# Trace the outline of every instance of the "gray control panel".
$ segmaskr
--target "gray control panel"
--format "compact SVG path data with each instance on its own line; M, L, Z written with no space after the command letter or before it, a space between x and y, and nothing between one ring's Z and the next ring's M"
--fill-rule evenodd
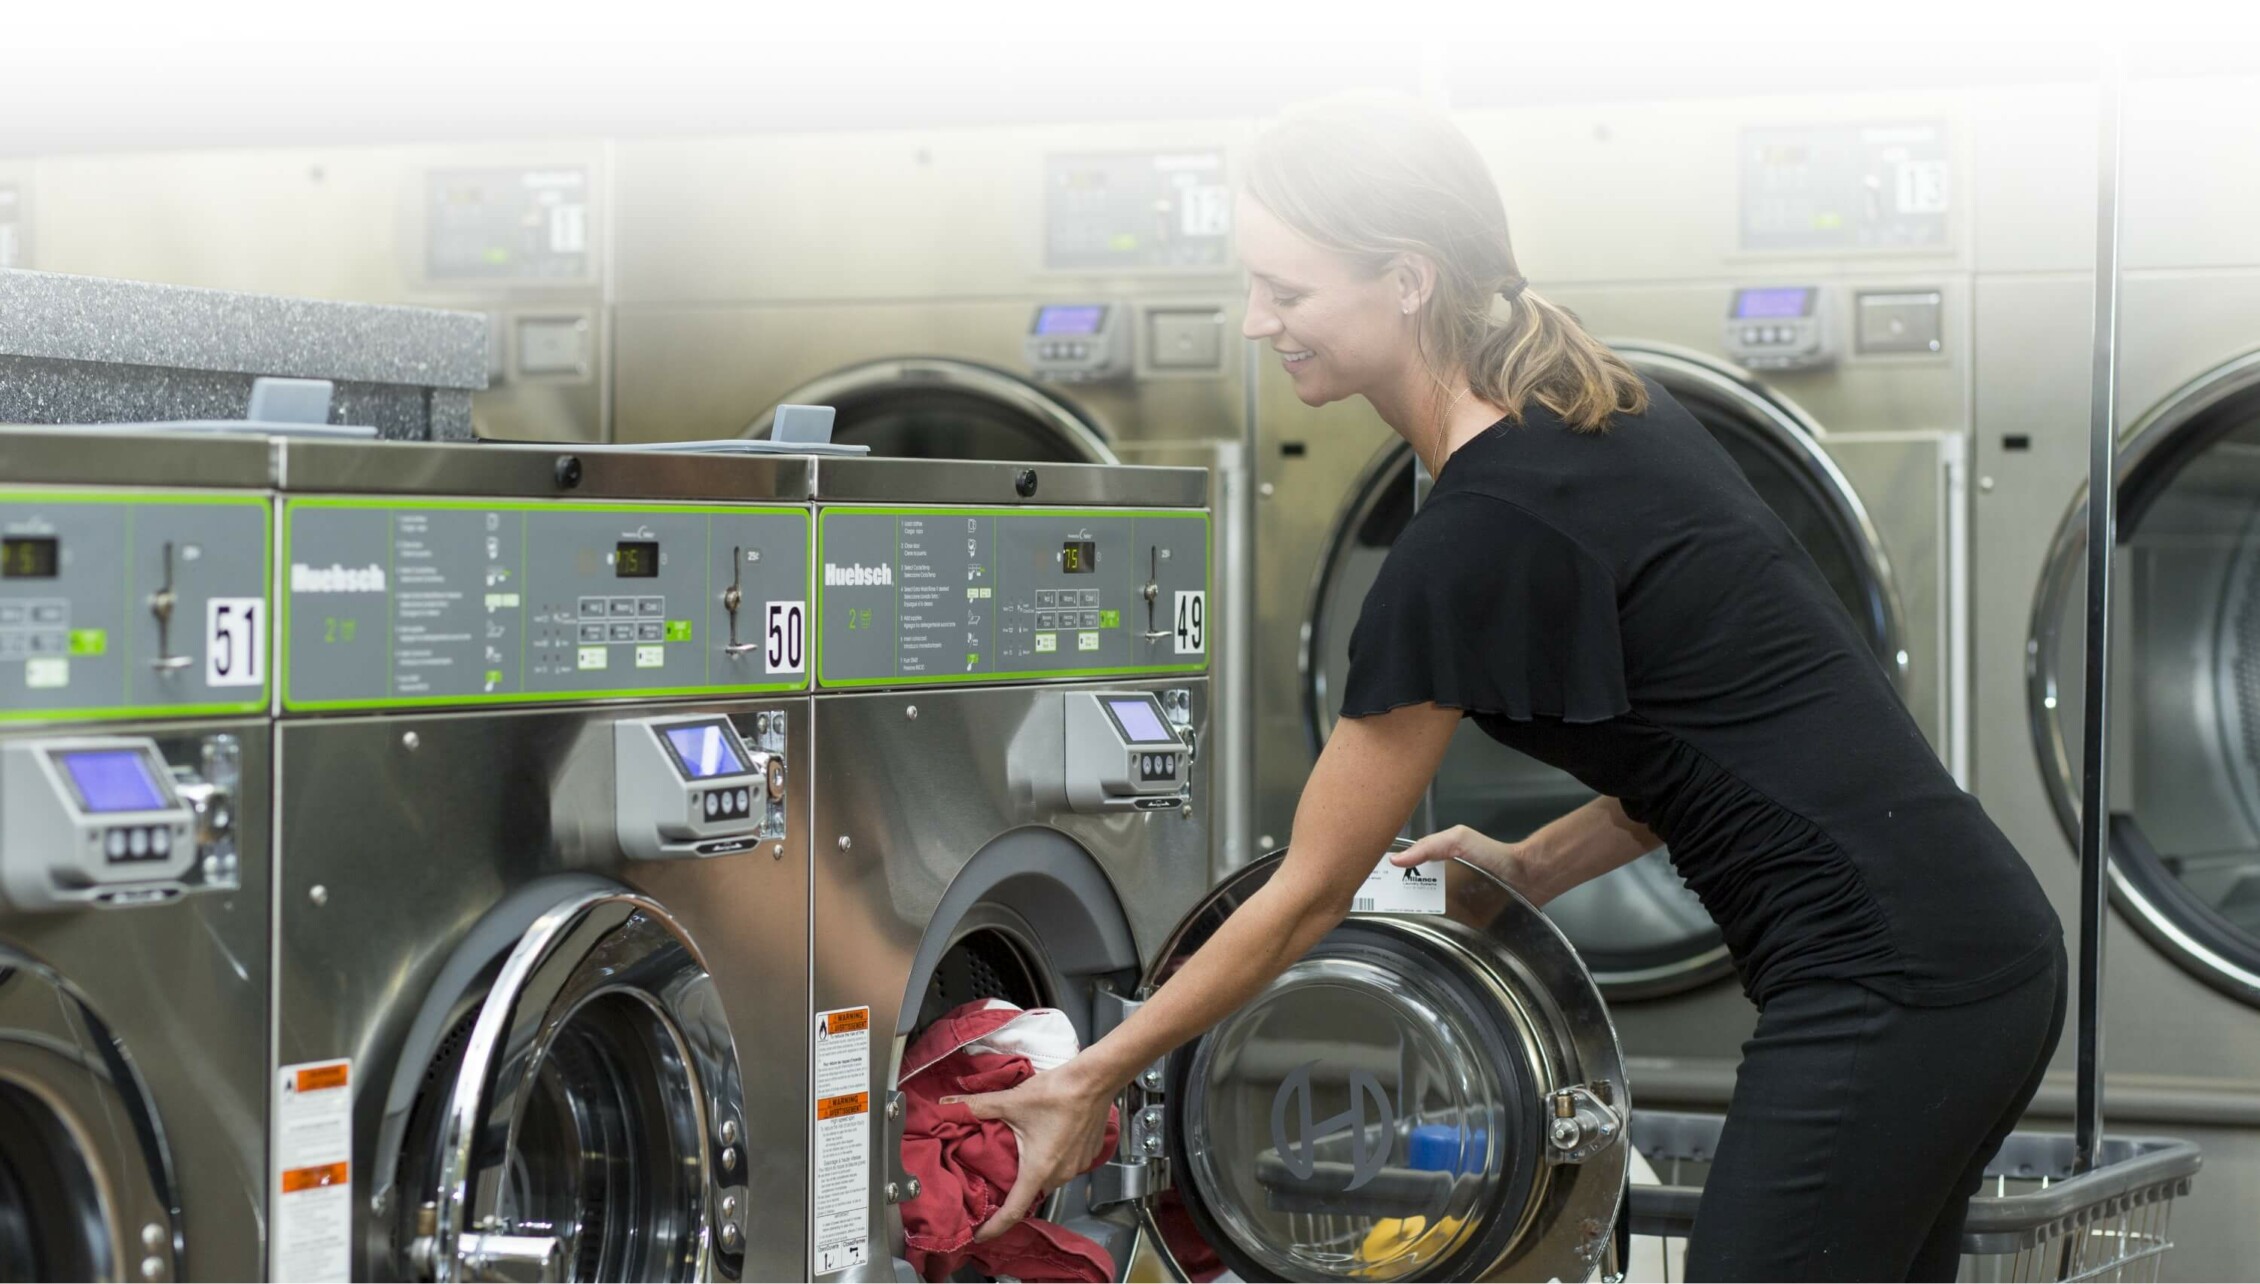
M1128 321L1129 309L1126 305L1103 303L1047 303L1038 306L1023 346L1030 369L1037 378L1056 382L1093 382L1128 376L1133 368L1132 329Z
M88 904L113 906L169 900L190 889L200 872L196 813L175 790L171 771L151 740L131 737L79 737L17 741L0 745L0 900L15 909L35 912Z
M1831 322L1835 299L1825 287L1809 285L1740 288L1733 292L1724 328L1723 349L1729 357L1750 370L1795 370L1824 368L1834 363L1839 353Z
M786 769L783 713L756 715L756 745L747 744L729 718L717 714L625 720L615 725L616 831L623 853L636 860L718 856L751 850L762 841L785 838Z
M1951 167L1945 126L1938 121L1755 128L1740 134L1741 248L1758 252L1823 252L1933 248L1948 245Z
M563 699L797 690L808 685L809 513L797 508L309 498L285 501L284 711L522 702Z
M432 281L469 281L581 283L593 279L590 225L590 177L585 167L567 166L431 170L426 176L426 274Z
M270 502L260 495L224 494L0 491L0 723L257 712L266 709L272 630L269 608Z
M1052 270L1221 269L1229 263L1232 201L1221 150L1202 149L1185 151L1064 154L1046 158L1046 267Z
M1190 796L1191 746L1153 694L1146 692L1077 692L1070 693L1065 702L1065 779L1070 807L1081 812L1168 810L1184 807Z
M1204 513L1155 510L832 507L819 512L819 686L840 687L1197 672L1206 668L1208 644L1208 518Z

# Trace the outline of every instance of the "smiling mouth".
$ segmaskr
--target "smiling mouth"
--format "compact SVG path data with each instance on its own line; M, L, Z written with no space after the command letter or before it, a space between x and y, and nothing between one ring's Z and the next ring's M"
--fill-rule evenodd
M1300 351L1282 351L1278 354L1284 365L1291 370L1297 368L1311 360L1315 354L1307 350Z

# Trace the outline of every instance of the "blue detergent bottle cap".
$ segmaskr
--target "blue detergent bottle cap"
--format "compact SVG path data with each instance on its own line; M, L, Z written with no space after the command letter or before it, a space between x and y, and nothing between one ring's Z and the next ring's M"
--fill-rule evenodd
M1459 1128L1441 1124L1422 1124L1412 1128L1409 1144L1409 1168L1423 1171L1457 1172L1462 1166L1462 1133Z

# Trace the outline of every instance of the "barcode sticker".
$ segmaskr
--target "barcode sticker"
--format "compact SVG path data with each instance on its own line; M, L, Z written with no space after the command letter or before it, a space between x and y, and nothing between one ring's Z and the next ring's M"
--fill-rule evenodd
M1384 855L1353 902L1353 912L1378 913L1443 914L1446 910L1443 863L1433 863L1407 868L1398 868Z

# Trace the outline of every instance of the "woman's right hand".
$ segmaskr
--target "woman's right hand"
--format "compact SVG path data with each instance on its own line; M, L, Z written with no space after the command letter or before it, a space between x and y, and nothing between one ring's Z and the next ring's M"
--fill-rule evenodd
M1423 837L1404 850L1392 853L1388 859L1397 867L1408 868L1435 861L1462 860L1486 872L1511 887L1540 909L1553 895L1543 887L1528 859L1527 844L1511 843L1493 839L1463 824Z

